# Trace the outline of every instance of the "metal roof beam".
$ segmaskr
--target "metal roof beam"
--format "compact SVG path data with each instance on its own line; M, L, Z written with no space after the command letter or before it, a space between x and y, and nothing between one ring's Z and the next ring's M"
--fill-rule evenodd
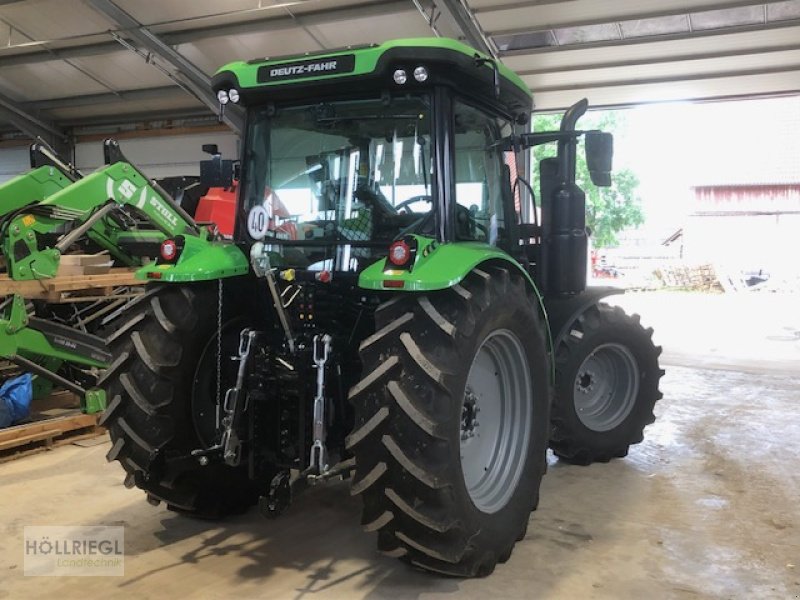
M557 52L625 46L632 46L651 43L688 40L709 37L732 35L751 32L775 30L800 26L800 19L793 19L784 21L747 25L735 26L719 29L627 38L623 39L604 40L595 42L580 43L555 46L545 46L534 48L510 50L501 52L501 56L531 56L553 52Z
M476 19L473 13L463 0L412 0L435 34L461 39L477 50L495 58L499 56L497 48L493 41L487 36Z
M682 98L680 102L702 103L725 102L747 100L798 97L798 90L779 90L777 91L749 92L741 94L698 95ZM591 106L592 110L610 110L632 108L676 101L672 99L656 99L652 100L628 101L592 102ZM535 111L540 114L555 113L562 113L568 109L575 98L571 95L563 102L548 104L546 108Z
M58 60L67 60L99 56L121 51L120 45L116 42L96 42L91 43L31 52L20 52L13 54L3 54L5 48L0 47L0 68L29 65Z
M90 6L117 24L124 30L123 36L133 41L138 48L146 53L145 58L156 56L173 68L179 84L196 97L213 111L218 110L218 101L211 88L211 80L203 71L145 27L111 0L87 0ZM240 107L230 106L224 113L224 122L237 133L242 131L244 124L244 117Z
M159 34L159 38L167 45L172 46L200 41L205 39L291 29L300 25L313 26L347 21L356 18L389 16L401 12L407 12L414 7L406 0L387 0L355 6L331 8L322 10L295 14L295 17L269 17L182 30ZM67 59L101 55L119 51L120 47L116 42L96 42L98 33L85 36L93 41L85 44L77 43L63 48L53 48L49 51L39 50L4 55L5 49L0 47L0 67L24 65L61 59ZM58 39L47 42L51 45L59 43ZM127 32L120 30L119 34L126 35ZM136 29L143 27L139 24Z
M537 22L528 26L521 26L509 28L495 28L487 27L487 33L492 36L512 35L557 29L576 28L620 22L635 21L675 16L679 16L718 10L726 10L747 7L757 7L780 2L784 0L717 0L704 2L688 1L681 1L669 8L645 10L615 11L606 9L606 14L596 18L560 19L547 23L541 23ZM526 13L528 17L534 18L536 14L524 10L545 5L540 3L521 2L494 6L490 6L474 12L482 18L490 18L490 15L508 11L519 11L519 16L524 22ZM626 4L619 6L629 6L635 9L636 3ZM561 4L559 3L547 2L547 4Z
M307 27L346 22L354 19L373 18L392 15L413 10L413 6L406 0L380 0L382 1L343 7L329 8L311 12L296 13L292 16L280 17L270 17L226 24L213 25L206 27L173 32L163 36L165 40L174 45L199 41L204 39L251 34L258 34L276 30L288 30L303 26Z
M591 89L660 84L713 79L733 78L764 75L790 73L800 73L800 63L782 66L710 72L687 75L673 75L661 77L643 77L627 79L599 81L538 87L534 89L534 93L542 93L591 90ZM800 83L797 83L792 90L783 90L784 92L795 91L800 91ZM800 77L796 80L800 82Z
M57 98L29 102L25 103L25 109L34 112L65 108L100 105L118 102L138 102L156 100L167 98L184 97L185 93L175 86L165 86L161 87L126 90L121 90L113 93L108 92Z
M167 110L113 114L96 117L78 117L63 120L63 124L68 127L90 129L98 127L106 127L169 121L206 120L215 119L216 115L204 107L199 107L195 109L171 109ZM81 131L75 134L80 135Z
M20 131L34 139L41 138L53 147L58 153L71 158L72 143L70 137L63 131L51 123L35 117L19 107L15 101L3 95L0 95L0 119L7 121Z
M514 71L520 76L556 74L570 72L589 71L601 69L631 67L715 59L735 58L744 56L763 55L782 52L800 51L800 44L787 44L779 46L757 47L733 50L717 51L688 54L665 55L656 57L638 58L616 61L571 64L544 68L518 69Z

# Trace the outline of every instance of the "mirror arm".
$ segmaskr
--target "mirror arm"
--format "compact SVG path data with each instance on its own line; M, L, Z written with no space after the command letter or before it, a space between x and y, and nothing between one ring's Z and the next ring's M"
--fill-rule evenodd
M500 80L499 69L496 60L489 58L485 58L476 53L474 56L475 64L477 66L482 66L488 64L493 70L493 80L494 94L496 99L499 99L501 94Z
M569 131L565 132L557 131L524 133L520 135L514 135L503 138L489 147L493 149L497 148L503 151L518 151L545 144L554 142L575 140L589 131Z

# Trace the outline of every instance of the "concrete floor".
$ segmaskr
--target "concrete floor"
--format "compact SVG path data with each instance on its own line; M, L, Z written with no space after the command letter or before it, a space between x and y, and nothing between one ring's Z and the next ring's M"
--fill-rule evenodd
M456 594L468 598L800 598L800 478L797 473L800 439L800 329L794 321L798 302L775 297L752 299L642 294L623 300L662 329L657 340L665 344L664 399L657 408L658 420L626 459L582 469L553 462L543 484L541 505L511 559L487 579L462 581L419 573L374 552L374 539L359 530L359 503L349 498L346 484L312 489L277 521L266 521L254 512L217 525L185 519L145 503L141 493L123 488L119 466L105 464L106 441L91 447L67 446L0 466L0 598L156 598L437 598ZM124 578L27 578L22 575L23 525L88 524L125 525L126 567ZM756 302L758 325L745 318L742 303Z

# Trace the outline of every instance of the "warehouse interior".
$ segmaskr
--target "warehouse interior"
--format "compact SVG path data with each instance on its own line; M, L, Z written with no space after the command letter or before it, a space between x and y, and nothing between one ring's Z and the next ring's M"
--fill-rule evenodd
M3 185L31 168L31 143L43 142L82 176L104 168L105 139L117 139L125 159L151 179L198 177L209 154L242 161L246 111L226 97L223 111L213 78L219 68L233 61L297 60L409 38L453 38L516 73L533 95L533 115L561 114L585 97L592 115L618 114L627 125L614 134L617 153L627 169L652 158L640 189L648 221L623 232L608 250L590 250L589 285L626 287L627 292L603 300L634 315L657 347L661 398L655 405L655 420L626 455L578 467L550 450L538 505L510 556L476 579L432 573L375 550L376 533L362 531L361 499L352 497L349 478L308 486L277 519L265 518L256 507L218 522L184 516L135 488L142 483L111 461L121 449L105 432L103 414L85 414L70 390L32 401L30 418L0 431L0 511L5 517L5 536L0 541L0 598L74 597L301 598L635 598L791 598L800 594L800 513L795 502L800 486L793 459L800 453L800 323L796 309L800 283L795 232L800 211L800 0L635 0L611 3L600 0L227 0L0 0L0 215L5 214ZM26 573L28 526L115 526L124 528L124 573L92 579L72 575L35 578ZM58 274L73 276L65 293L40 279L31 299L74 298L82 276L104 273L96 260L65 261ZM0 307L5 311L26 286L0 274ZM90 296L133 281L106 275ZM691 125L671 132L670 110L683 111ZM682 218L661 218L673 203ZM708 151L723 157L703 169ZM118 296L114 310L127 306L129 296ZM0 385L9 365L0 358Z
M124 2L61 2L40 0L2 3L1 67L4 177L28 165L8 147L37 135L57 145L68 135L76 139L76 164L80 167L96 166L98 157L80 146L110 133L169 129L176 134L209 134L218 123L215 117L217 100L208 93L210 74L231 60L290 55L400 38L439 35L467 40L474 48L496 54L534 90L537 110L564 110L580 97L589 96L594 107L628 105L655 102L780 95L796 93L800 52L797 42L800 6L792 0L773 2L633 2L611 11L603 2L570 0L549 2L474 0L464 7L458 2L300 0L280 3L251 1L174 3ZM187 145L176 168L187 168L199 159L199 151ZM219 126L219 139L231 129Z

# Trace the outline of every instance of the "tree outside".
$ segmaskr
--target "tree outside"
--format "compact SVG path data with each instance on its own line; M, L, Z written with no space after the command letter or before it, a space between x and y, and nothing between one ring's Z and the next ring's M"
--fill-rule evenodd
M586 193L587 224L592 233L592 244L596 247L608 247L617 245L617 233L627 228L639 226L644 223L644 215L641 204L641 199L637 194L639 181L634 172L629 169L615 169L612 175L612 186L605 188L596 187L591 181L586 161L583 140L578 149L576 175L578 184ZM618 113L610 111L589 112L580 122L581 129L598 129L616 134L622 123ZM561 114L534 114L533 126L535 132L559 130ZM543 158L555 156L556 144L548 144L534 148L534 157L537 162ZM535 169L534 189L538 192L539 188L538 169Z

